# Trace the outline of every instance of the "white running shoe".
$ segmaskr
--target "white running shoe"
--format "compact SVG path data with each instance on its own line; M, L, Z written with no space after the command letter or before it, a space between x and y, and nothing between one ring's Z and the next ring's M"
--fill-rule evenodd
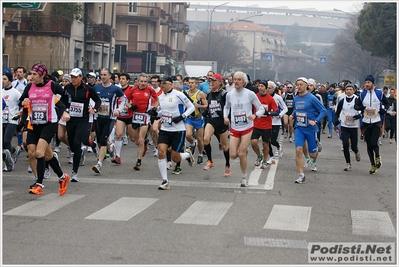
M266 163L270 165L272 165L276 163L276 162L273 157L270 157L267 161Z
M284 154L283 149L283 145L280 145L279 150L278 148L278 153L280 158L283 157Z
M297 179L296 178L295 183L300 184L304 184L305 182L305 176L299 175Z
M156 148L154 148L154 157L158 157L158 149Z
M309 158L307 159L305 158L304 168L307 168L309 163L311 163L311 159Z
M315 161L314 163L312 160L311 165L311 171L317 172L317 166L315 165L317 165Z

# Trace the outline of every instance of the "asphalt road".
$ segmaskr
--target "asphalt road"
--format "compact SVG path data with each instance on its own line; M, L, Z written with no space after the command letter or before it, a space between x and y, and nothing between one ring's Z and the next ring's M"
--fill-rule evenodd
M323 150L319 155L316 172L312 172L309 167L305 169L306 184L294 184L297 177L294 144L280 136L284 146L284 156L274 165L264 170L254 167L255 155L250 147L248 156L250 181L250 188L240 188L241 177L238 160L232 161L232 177L223 177L224 159L214 137L213 144L214 167L209 172L202 169L204 165L189 166L186 162L182 162L183 173L179 175L168 174L172 190L163 191L156 189L161 181L158 166L151 147L143 159L141 171L134 171L133 167L137 158L135 145L131 142L122 148L122 165L115 165L108 159L104 161L101 175L96 174L90 169L95 163L94 154L87 154L86 165L79 169L79 183L69 183L67 194L58 196L58 183L54 173L45 182L44 194L39 196L28 194L29 185L33 183L33 175L27 173L27 152L22 153L14 170L9 173L3 172L3 228L2 264L76 264L105 264L109 265L140 264L256 264L264 265L281 264L308 264L308 243L313 242L396 242L397 208L397 146L384 139L380 148L383 165L374 176L369 174L370 165L366 151L366 143L359 141L362 160L356 163L352 152L353 170L349 172L342 171L346 165L337 135L330 139L323 133L322 138ZM65 144L59 154L63 170L70 174L72 165L68 164Z

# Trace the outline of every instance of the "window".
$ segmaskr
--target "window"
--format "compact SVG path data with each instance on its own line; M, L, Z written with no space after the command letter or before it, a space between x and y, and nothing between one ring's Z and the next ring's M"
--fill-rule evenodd
M129 2L128 12L131 13L137 13L138 11L138 3L136 2Z
M101 24L102 22L102 6L100 6L102 5L98 6L98 22L96 23Z
M128 25L128 40L129 40L127 49L130 51L137 51L138 37L138 26L136 25Z

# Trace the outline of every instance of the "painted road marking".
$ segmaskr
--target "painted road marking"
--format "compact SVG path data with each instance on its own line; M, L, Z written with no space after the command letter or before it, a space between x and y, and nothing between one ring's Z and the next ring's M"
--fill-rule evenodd
M352 233L355 235L369 235L373 236L377 235L381 236L396 237L395 229L389 216L388 212L377 211L357 210L351 210L352 226Z
M85 219L101 220L120 221L127 221L141 212L150 206L159 199L153 198L147 198L127 197L123 197L102 209L86 217Z
M310 219L311 211L311 207L300 206L278 205L274 205L271 213L266 223L263 228L266 229L284 230L293 231L301 231L305 232L308 231Z
M79 199L84 197L84 195L78 195L68 194L61 196L54 193L49 194L38 198L34 200L20 206L4 213L4 215L25 216L39 217L43 217L71 203Z
M190 208L185 211L174 223L181 224L186 224L207 225L218 225L218 224L227 212L231 206L232 206L233 202L223 202L201 201L197 201L191 205Z

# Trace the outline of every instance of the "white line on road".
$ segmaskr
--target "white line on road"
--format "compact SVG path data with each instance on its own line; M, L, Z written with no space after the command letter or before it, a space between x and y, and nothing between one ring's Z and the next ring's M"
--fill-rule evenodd
M396 237L396 235L394 227L388 213L380 211L355 210L354 210L351 210L352 226L352 233L355 235L363 235Z
M218 224L227 212L231 206L232 206L233 202L221 202L201 201L197 201L191 205L190 208L185 211L174 223L181 224L186 224L207 225L218 225Z
M310 218L311 212L311 207L300 206L278 205L274 205L271 213L266 223L263 228L266 229L284 230L295 231L300 231L307 232L309 227Z
M18 207L4 213L4 215L26 216L39 217L43 217L71 203L79 199L84 197L84 195L78 195L68 194L61 196L54 193L49 194L38 198L21 206Z
M127 197L123 197L102 209L86 217L85 219L103 220L118 221L127 221L141 212L150 206L159 199L153 198L147 198Z

